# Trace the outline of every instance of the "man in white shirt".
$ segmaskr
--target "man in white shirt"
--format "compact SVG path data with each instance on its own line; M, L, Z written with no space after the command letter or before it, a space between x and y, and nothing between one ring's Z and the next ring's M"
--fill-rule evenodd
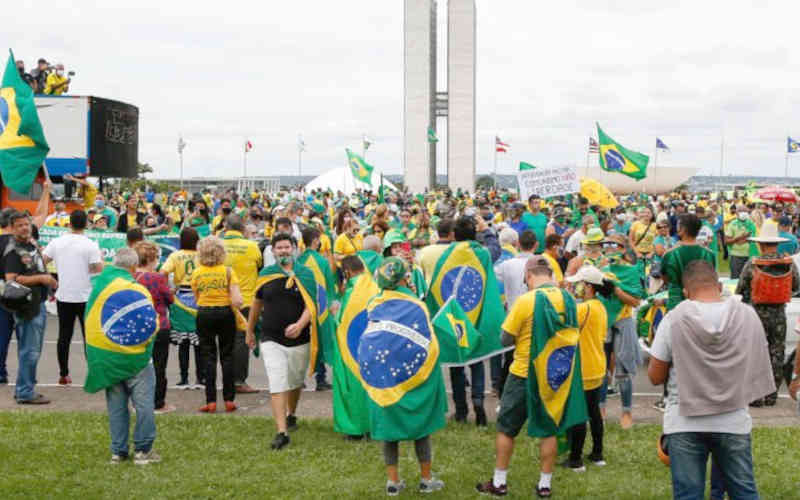
M71 385L68 363L70 345L73 337L75 319L79 319L85 343L84 321L85 309L91 290L90 274L97 274L103 269L102 256L97 243L91 240L83 234L87 224L87 213L82 210L75 210L69 216L71 231L53 240L48 244L43 253L45 264L54 260L59 281L59 286L55 293L59 323L59 331L57 345L57 351L60 374L58 385Z
M582 226L569 237L565 246L566 257L568 260L574 257L583 255L582 241L584 240L589 229L594 223L594 218L590 215L585 215L582 219Z
M506 309L510 310L517 298L528 291L527 285L525 279L525 266L528 259L533 256L537 241L535 233L529 230L525 230L519 237L519 243L520 251L516 256L506 260L494 266L495 274L498 282L502 283L504 292Z
M710 263L696 259L687 265L683 275L683 286L686 299L668 313L659 325L652 348L648 374L653 385L667 384L667 396L663 424L664 442L669 459L674 498L704 498L707 457L712 454L712 499L722 498L726 489L730 498L758 498L753 470L750 435L752 423L748 410L748 403L774 391L769 354L761 323L753 308L734 297L723 300L717 274Z

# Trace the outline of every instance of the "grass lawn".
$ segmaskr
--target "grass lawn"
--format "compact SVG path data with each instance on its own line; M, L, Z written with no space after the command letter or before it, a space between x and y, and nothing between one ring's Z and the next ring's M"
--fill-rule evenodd
M110 457L106 415L101 414L12 411L0 413L0 490L4 499L25 498L383 498L385 478L379 444L374 442L346 442L333 432L330 420L302 421L289 447L277 453L268 449L275 430L271 419L256 417L158 415L158 437L155 448L163 456L163 463L138 467L129 462L114 466L108 463ZM661 427L643 424L625 433L615 424L607 426L605 445L608 467L590 468L583 475L557 468L553 485L556 498L654 499L671 497L668 469L657 460L654 445ZM480 431L473 426L452 425L434 435L434 472L447 483L444 491L429 495L433 498L478 498L473 485L492 476L494 455L494 429ZM800 439L800 428L759 428L754 431L754 452L757 481L762 499L797 498L797 471L800 459L791 446ZM538 452L533 439L520 437L509 476L510 498L530 498L538 475ZM419 477L412 443L401 443L401 475L410 486L400 497L422 496L414 490Z

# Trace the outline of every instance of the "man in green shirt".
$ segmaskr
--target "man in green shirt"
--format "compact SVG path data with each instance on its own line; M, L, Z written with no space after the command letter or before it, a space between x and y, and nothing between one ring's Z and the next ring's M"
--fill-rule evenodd
M742 205L737 205L737 218L730 222L725 231L725 240L729 248L731 279L738 279L742 269L749 257L750 247L748 240L751 236L755 236L754 232L751 233L751 227L747 224L749 217L749 212L746 206Z
M536 253L541 254L545 248L545 231L548 223L548 219L545 215L541 213L541 201L538 195L534 194L529 197L529 202L530 212L525 212L522 217L521 221L523 222L533 231L537 238L538 244L536 248Z
M791 232L792 220L787 216L783 216L779 218L778 224L779 232L778 236L789 241L779 243L777 247L777 253L782 256L791 256L798 253L798 240Z
M677 245L665 253L662 258L662 276L668 287L668 297L666 305L668 311L674 308L684 299L682 282L684 269L694 260L704 260L716 267L716 257L709 249L697 244L696 239L702 225L700 220L695 214L687 213L679 216L677 230L680 241Z

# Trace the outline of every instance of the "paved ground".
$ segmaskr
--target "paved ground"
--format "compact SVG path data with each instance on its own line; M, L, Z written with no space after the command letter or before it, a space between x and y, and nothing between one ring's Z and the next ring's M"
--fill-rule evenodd
M48 316L45 344L39 364L38 377L40 383L37 390L51 399L54 403L40 407L32 405L22 406L16 404L13 399L13 386L0 386L0 410L23 408L35 411L105 411L105 399L103 393L86 394L81 387L86 375L86 368L79 326L71 350L70 362L71 376L76 385L66 388L58 386L58 370L56 354L57 322L55 316ZM203 390L179 390L173 387L179 378L178 355L176 346L171 346L167 375L169 387L167 397L168 403L176 406L181 413L194 413L198 407L205 403ZM660 423L662 414L651 407L661 393L661 387L653 387L647 379L643 368L636 376L634 384L634 416L637 422ZM797 404L786 396L785 386L775 408L750 409L756 425L797 425ZM331 417L331 392L307 391L302 395L298 415L302 417ZM267 391L256 394L236 395L241 414L267 415L271 414ZM260 389L267 389L269 384L260 360L251 358L249 384ZM17 358L16 341L12 340L7 364L12 384L17 370ZM618 397L611 397L608 404L608 419L618 419L620 411L620 401ZM496 398L488 394L485 406L491 421L495 416ZM190 364L190 382L194 382L194 360L192 354ZM307 380L308 387L314 388L314 381ZM448 371L444 369L445 377L449 380ZM487 366L486 373L488 378L489 371ZM221 383L221 374L218 379Z

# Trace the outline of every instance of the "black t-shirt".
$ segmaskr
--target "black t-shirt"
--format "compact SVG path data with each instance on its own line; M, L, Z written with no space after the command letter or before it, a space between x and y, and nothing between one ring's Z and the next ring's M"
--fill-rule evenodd
M260 287L255 296L263 302L262 321L262 341L270 340L288 347L298 346L310 342L310 334L308 325L297 338L292 339L285 337L285 328L289 325L298 321L304 310L305 306L302 296L296 285L289 289L285 288L287 278L278 278Z
M23 243L13 240L9 240L8 243L13 243L14 248L7 253L4 260L5 273L10 273L24 275L29 275L46 274L46 269L41 254L38 250L37 246L29 242ZM20 315L26 318L31 318L38 314L41 303L48 297L48 291L47 287L40 285L30 286L32 293L32 300L26 307L19 311Z

